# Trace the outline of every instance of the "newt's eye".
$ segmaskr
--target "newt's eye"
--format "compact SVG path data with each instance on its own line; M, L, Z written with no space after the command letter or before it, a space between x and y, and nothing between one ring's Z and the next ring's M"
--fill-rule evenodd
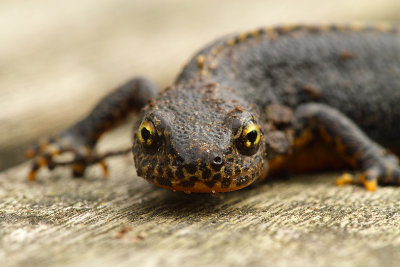
M245 147L248 148L256 147L259 143L261 138L261 134L259 126L253 122L251 122L243 129L242 136L244 143Z
M154 125L151 121L144 120L141 124L139 128L138 135L140 141L144 146L148 147L152 146L155 142L157 135L156 136L156 131Z
M258 125L255 123L251 121L244 126L242 132L240 136L237 140L237 145L240 150L243 154L250 155L254 154L257 150L260 143L261 137L261 131Z

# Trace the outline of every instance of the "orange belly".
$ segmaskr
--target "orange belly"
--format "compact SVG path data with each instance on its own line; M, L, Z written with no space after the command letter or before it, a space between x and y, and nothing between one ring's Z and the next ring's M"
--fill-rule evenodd
M293 152L290 156L279 156L273 159L269 160L269 175L275 175L293 173L298 173L333 170L338 170L350 167L350 165L346 164L345 160L328 145L320 142L315 142L303 148Z

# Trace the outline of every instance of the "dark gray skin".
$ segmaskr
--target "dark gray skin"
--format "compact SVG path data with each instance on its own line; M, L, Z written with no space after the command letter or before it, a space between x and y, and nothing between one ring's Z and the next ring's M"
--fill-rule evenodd
M272 103L278 103L294 108L304 103L317 102L326 104L339 110L354 121L371 137L387 146L399 148L400 144L399 132L400 110L400 36L394 27L393 31L383 32L372 29L366 29L361 32L355 32L350 29L332 30L328 31L318 30L313 31L300 29L287 33L281 33L273 42L267 35L260 38L252 38L238 43L232 47L225 48L214 61L218 62L218 68L209 71L209 80L235 89L240 96L262 108ZM195 56L179 76L176 82L177 84L197 77L197 64ZM211 49L221 41L216 42L197 54L209 54ZM311 86L313 92L308 91Z
M398 137L400 109L400 35L397 27L322 27L294 26L262 29L245 34L229 36L216 41L199 52L186 66L170 88L162 92L144 108L134 132L133 153L138 174L153 183L166 188L191 192L220 192L236 190L249 185L264 174L268 166L267 162L303 149L317 140L324 142L336 151L346 164L358 172L357 179L351 180L348 175L340 180L339 184L354 182L362 183L370 190L375 190L377 184L398 184L400 173L397 158L380 145L396 150L400 148ZM51 146L63 143L62 149L75 151L79 162L72 162L76 176L82 176L86 166L103 160L104 156L97 155L92 151L97 139L106 129L105 124L114 125L121 117L106 116L107 120L95 119L97 113L114 114L118 107L107 108L121 89L117 89L103 100L88 117L64 131L62 135L51 140ZM154 86L143 80L133 80L132 93L128 93L124 103L133 103L123 108L134 111L142 107L140 103L153 96ZM56 166L52 152L37 148L31 151L36 158L31 173L31 179L41 165ZM88 140L89 148L86 153L67 140ZM260 128L260 132L253 131L249 136L245 129L256 129L254 125Z

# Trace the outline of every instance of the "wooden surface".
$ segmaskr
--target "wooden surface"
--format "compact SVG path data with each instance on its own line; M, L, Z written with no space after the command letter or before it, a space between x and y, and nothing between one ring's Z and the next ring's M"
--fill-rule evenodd
M98 167L91 168L86 179L72 179L69 170L62 168L52 173L41 171L36 182L27 182L28 163L0 172L0 266L205 266L252 266L397 266L400 259L400 188L385 187L372 194L359 187L336 188L333 184L335 174L292 177L288 180L268 181L256 187L217 196L176 193L155 187L136 177L131 156L110 160L110 179L103 179ZM226 33L245 30L264 25L294 22L328 22L359 21L398 18L400 2L396 0L362 1L339 0L335 1L294 0L284 1L229 0L213 1L160 0L130 1L84 0L76 3L60 0L6 0L0 2L0 131L0 170L22 161L22 150L41 136L56 132L85 114L98 99L112 87L137 74L149 77L163 87L173 80L183 63L199 48L209 41ZM129 145L131 125L127 125L104 139L98 148L103 151Z
M374 194L359 187L350 186L341 188L334 186L334 174L319 176L303 176L286 180L270 181L251 188L217 196L174 192L156 187L135 176L131 157L111 161L112 178L105 180L94 166L86 179L71 179L68 170L58 170L52 175L42 171L37 182L31 183L23 179L28 167L24 165L0 174L0 266L209 266L397 266L400 259L400 189L392 187L381 188Z

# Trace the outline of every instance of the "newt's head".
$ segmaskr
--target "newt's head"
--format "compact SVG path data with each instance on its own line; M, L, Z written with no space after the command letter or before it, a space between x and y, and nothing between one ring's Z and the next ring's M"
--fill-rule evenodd
M248 186L259 177L263 169L263 159L264 149L262 133L255 116L255 111L244 107L244 103L240 103L233 91L225 88L221 89L217 84L195 84L195 89L186 87L170 88L161 93L153 103L146 107L135 129L133 148L134 159L138 175L159 186L169 189L190 192L224 192L236 190Z

